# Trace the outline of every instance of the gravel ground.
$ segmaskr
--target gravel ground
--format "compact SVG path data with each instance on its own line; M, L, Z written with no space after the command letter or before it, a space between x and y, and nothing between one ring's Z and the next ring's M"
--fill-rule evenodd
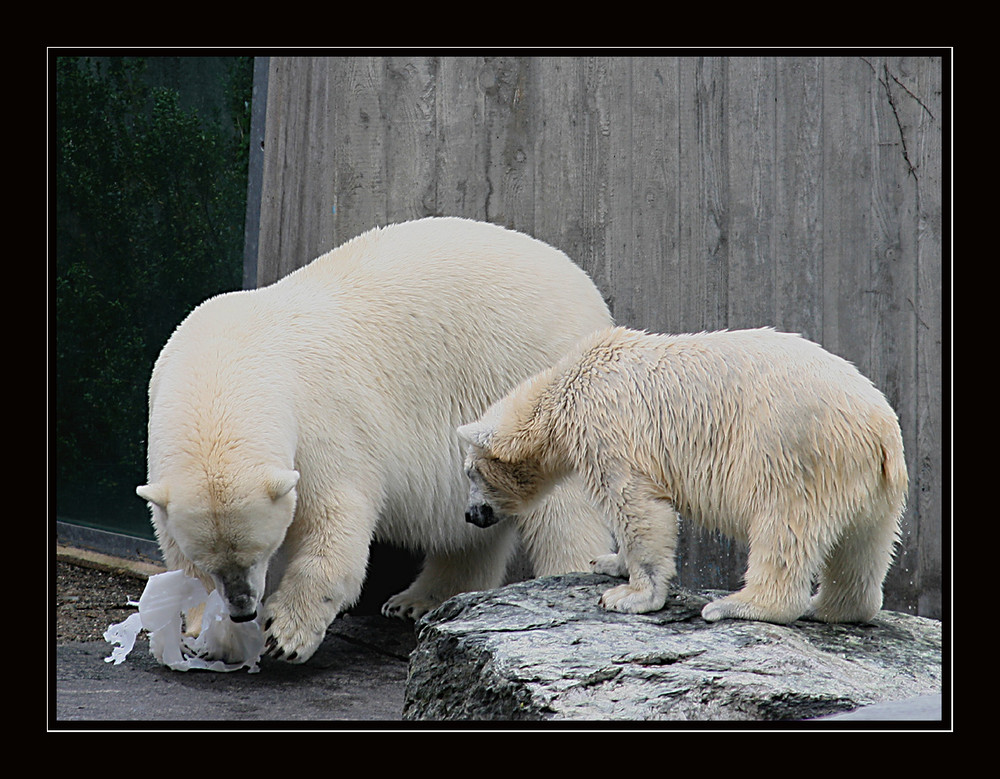
M103 640L103 634L109 625L122 621L138 609L127 605L130 601L137 601L145 588L145 578L137 574L102 569L57 559L55 571L55 600L56 612L55 629L57 643Z

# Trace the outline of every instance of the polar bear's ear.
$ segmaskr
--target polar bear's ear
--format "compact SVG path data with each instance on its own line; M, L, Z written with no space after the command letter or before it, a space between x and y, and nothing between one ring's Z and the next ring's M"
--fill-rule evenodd
M166 485L154 483L154 484L143 485L136 487L136 494L141 498L165 510L168 500L168 491Z
M468 443L483 449L488 449L493 436L494 430L493 426L485 423L481 420L458 427L457 432L461 440Z
M295 470L275 470L271 475L266 486L269 495L272 500L276 500L281 497L289 493L296 485L300 476L299 472Z

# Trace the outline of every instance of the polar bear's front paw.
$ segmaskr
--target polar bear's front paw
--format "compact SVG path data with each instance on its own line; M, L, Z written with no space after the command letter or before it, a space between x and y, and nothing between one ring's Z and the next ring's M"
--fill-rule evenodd
M732 615L734 616L735 609L723 599L714 601L710 602L703 607L701 614L703 619L709 622L713 622L728 618Z
M600 599L600 605L607 610L628 613L644 613L658 610L664 606L666 596L659 596L652 587L645 588L637 587L631 583L618 586L605 591Z
M439 606L441 601L430 596L424 595L415 595L406 590L389 598L382 607L382 614L387 617L416 620Z
M299 612L286 607L281 600L271 597L266 604L266 617L264 622L265 638L265 655L292 663L303 663L311 657L322 642L329 623L324 619L311 619ZM274 595L280 596L280 591Z
M622 554L606 554L596 557L590 564L591 570L595 573L608 575L616 577L623 577L628 575Z

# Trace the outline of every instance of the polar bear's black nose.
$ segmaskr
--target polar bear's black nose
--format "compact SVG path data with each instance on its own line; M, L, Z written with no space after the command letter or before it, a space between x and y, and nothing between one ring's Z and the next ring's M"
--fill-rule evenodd
M498 520L491 506L487 504L477 504L468 508L466 512L466 521L479 527L484 528L489 527L496 523Z
M255 600L249 595L239 595L229 599L229 607L230 619L234 622L239 623L251 621L255 619L257 614Z

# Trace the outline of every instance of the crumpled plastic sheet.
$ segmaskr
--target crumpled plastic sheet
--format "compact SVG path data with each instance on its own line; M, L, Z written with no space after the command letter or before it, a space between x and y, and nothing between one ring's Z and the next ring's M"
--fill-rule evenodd
M251 674L259 671L258 662L264 649L264 635L258 620L236 624L229 618L227 605L217 591L207 592L200 580L186 576L183 571L169 571L149 578L144 591L137 604L139 611L120 623L110 625L104 634L105 641L117 645L104 662L122 663L133 648L138 635L143 628L149 632L150 652L158 661L174 670L183 671L198 669L226 672L247 668ZM182 635L182 613L203 603L205 604L201 631L197 637ZM227 661L209 658L226 657Z

